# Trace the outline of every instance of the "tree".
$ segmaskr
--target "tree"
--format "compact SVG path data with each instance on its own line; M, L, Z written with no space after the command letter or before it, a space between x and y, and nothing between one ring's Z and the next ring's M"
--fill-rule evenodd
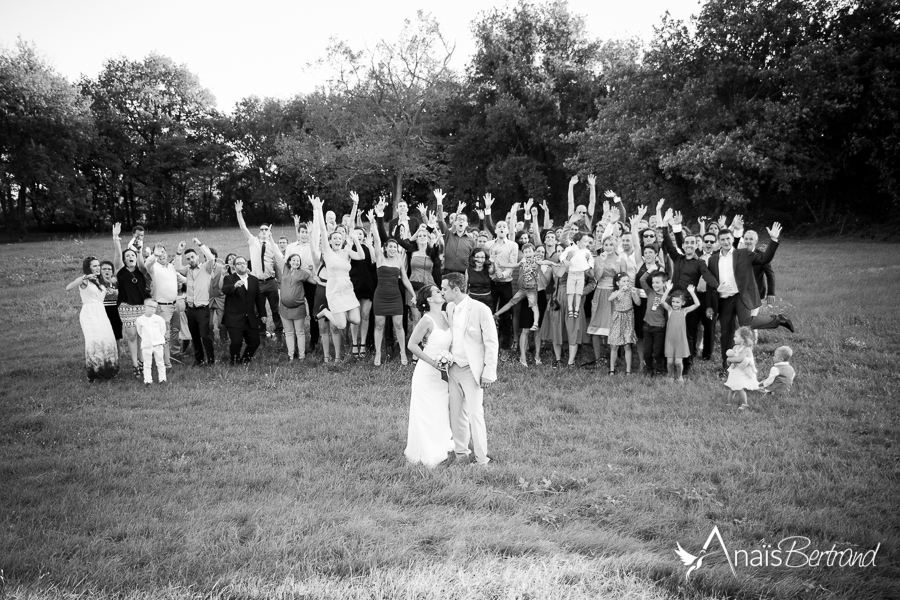
M439 141L435 133L435 124L455 83L449 64L454 49L445 42L438 25L431 17L419 12L415 22L407 21L396 41L381 40L372 51L355 52L344 42L332 43L325 62L335 73L325 87L307 98L308 120L303 134L283 144L282 159L296 171L310 173L314 185L337 190L375 179L390 185L395 205L401 198L406 181L423 179L434 180L441 172L442 164L436 150Z
M560 0L538 5L522 0L512 8L491 10L473 25L477 49L468 70L468 85L464 94L456 97L447 129L457 138L450 151L451 188L465 196L491 191L506 205L532 197L539 199L554 198L562 205L569 176L564 164L574 147L564 139L567 134L581 130L596 113L595 100L605 94L600 59L601 44L587 35L583 18L570 13L566 2Z
M183 65L177 65L169 58L152 54L140 62L122 58L108 60L97 80L81 81L83 93L89 97L100 139L91 175L95 196L103 201L110 217L130 224L143 221L162 226L182 226L195 219L191 199L196 193L196 168L211 168L197 162L201 134L210 130L211 122L218 118L213 108L214 98Z
M88 222L95 216L86 200L86 184L80 168L92 141L93 131L87 105L68 81L53 70L37 53L33 45L19 40L14 51L0 50L0 182L0 204L4 221L10 229L20 234L25 232L28 221L28 207L38 227L49 226L61 222Z

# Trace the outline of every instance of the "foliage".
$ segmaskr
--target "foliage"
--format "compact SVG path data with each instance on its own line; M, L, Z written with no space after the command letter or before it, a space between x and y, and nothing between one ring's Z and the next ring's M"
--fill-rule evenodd
M749 0L711 0L703 5L692 34L684 24L665 17L643 61L612 73L613 93L601 102L599 115L585 130L570 137L580 150L569 166L615 173L615 187L645 200L662 193L712 215L725 211L774 208L803 212L810 218L823 221L859 208L859 199L870 198L864 212L883 215L898 205L898 163L888 158L897 156L900 127L895 100L900 89L900 9L896 3L879 0L847 3L834 0L780 0L772 3Z

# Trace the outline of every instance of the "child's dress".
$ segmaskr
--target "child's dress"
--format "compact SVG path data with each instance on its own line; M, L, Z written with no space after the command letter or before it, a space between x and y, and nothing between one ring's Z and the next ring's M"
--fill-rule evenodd
M685 358L690 356L689 346L687 340L686 314L684 308L680 309L672 309L668 314L668 320L666 328L665 347L664 353L666 358Z
M728 376L725 385L734 391L747 390L756 390L760 387L757 378L757 370L751 348L741 347L741 351L736 354L744 359L742 363L730 363L728 370Z
M637 342L634 325L634 313L632 296L629 289L620 293L612 302L612 313L610 331L608 341L609 345L620 346Z

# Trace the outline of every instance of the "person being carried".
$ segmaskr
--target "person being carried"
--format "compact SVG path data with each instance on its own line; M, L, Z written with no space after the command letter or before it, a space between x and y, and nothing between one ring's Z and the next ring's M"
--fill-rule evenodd
M787 346L781 346L775 350L774 354L775 362L770 371L769 375L760 385L764 388L764 392L769 393L786 394L791 390L795 374L793 367L788 363L792 356L792 349Z
M745 410L749 407L746 390L757 390L759 386L757 379L757 370L752 351L754 337L751 328L747 326L741 326L734 334L734 346L726 351L726 359L729 364L728 375L725 385L730 388L729 397L729 403L736 396L742 401L738 409Z
M158 303L148 297L144 302L144 314L135 320L135 328L140 339L143 362L143 376L145 385L153 384L152 371L152 366L155 359L157 368L159 384L166 382L165 348L166 344L167 325L163 317L156 314Z
M568 275L566 292L568 316L572 318L577 318L583 292L585 279L585 273L591 266L593 258L589 247L594 240L589 233L577 232L573 238L574 245L569 247L560 257L560 262L568 267Z
M504 313L526 298L534 316L534 322L530 331L537 331L540 320L537 295L538 281L538 275L537 271L540 265L555 265L552 261L535 259L535 248L533 244L527 243L522 246L523 258L519 263L520 267L518 284L519 288L510 301L494 313L495 318Z

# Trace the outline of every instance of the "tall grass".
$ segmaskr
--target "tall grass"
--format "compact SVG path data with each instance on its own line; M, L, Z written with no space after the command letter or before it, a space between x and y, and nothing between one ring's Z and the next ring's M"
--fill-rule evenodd
M0 582L13 597L328 597L581 598L830 597L885 598L898 594L898 398L897 245L784 242L775 262L779 303L793 317L798 333L761 332L755 358L765 374L778 344L791 344L798 377L793 395L781 400L752 395L749 413L725 404L726 392L712 360L683 387L636 375L609 377L596 370L561 370L504 363L486 399L490 453L498 462L490 467L414 467L403 461L411 371L392 361L377 370L369 364L288 363L282 346L270 341L250 367L175 368L168 386L147 388L124 374L108 384L88 384L83 370L77 294L62 291L88 253L108 255L106 239L7 246L0 249L0 310L4 316L0 441ZM695 555L715 524L732 549L756 549L790 535L807 536L816 548L881 546L873 568L742 568L735 579L724 560L711 557L688 583L674 551L677 541ZM222 253L244 249L237 231L200 235Z

